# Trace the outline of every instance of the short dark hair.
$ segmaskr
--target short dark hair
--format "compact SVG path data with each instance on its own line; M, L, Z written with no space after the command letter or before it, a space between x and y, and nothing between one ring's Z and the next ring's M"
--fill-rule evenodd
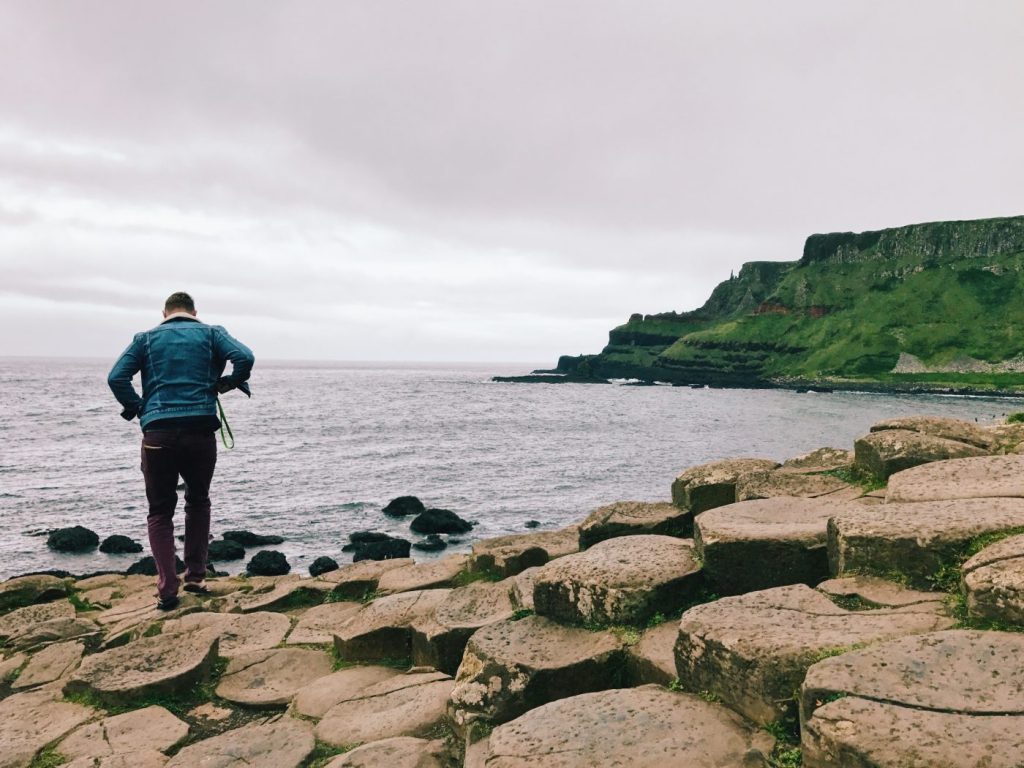
M175 292L170 295L165 302L164 310L167 312L174 310L182 310L193 313L195 312L195 305L193 299L188 293L182 292Z

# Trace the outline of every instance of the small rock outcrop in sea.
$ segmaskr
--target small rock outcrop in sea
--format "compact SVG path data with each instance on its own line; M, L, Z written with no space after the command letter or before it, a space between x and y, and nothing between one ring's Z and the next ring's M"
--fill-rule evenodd
M157 569L155 559L150 555L142 558L130 566L125 573L130 576L132 575L157 576ZM186 569L186 564L176 555L175 560L177 573L183 573Z
M385 538L368 541L352 542L353 550L353 562L368 560L404 559L409 557L411 546L411 542L405 539L383 535Z
M465 533L472 530L473 525L450 510L432 508L426 510L415 517L410 525L412 531L422 534L440 533L451 534Z
M429 534L424 539L416 541L412 543L412 548L419 551L430 552L440 551L447 548L448 544L439 534Z
M393 517L403 517L411 515L418 515L426 511L426 507L420 499L414 496L401 496L390 501L382 510L383 514Z
M311 576L316 577L321 575L338 569L339 565L334 559L326 556L319 556L310 565L308 569Z
M246 571L252 575L269 576L278 576L286 574L290 571L290 566L284 554L273 550L265 550L257 553L246 565Z
M208 547L208 559L211 561L229 561L238 560L244 558L246 553L245 547L236 541L224 539L210 541Z
M237 530L235 531L225 531L222 535L223 539L236 542L245 547L255 547L275 545L283 543L285 539L278 535L262 535L244 530Z
M72 527L61 528L51 531L47 538L47 546L55 551L72 553L88 551L96 548L100 541L98 535L91 530L82 526L77 525Z
M101 542L99 546L99 551L104 553L117 554L137 553L143 551L143 545L124 535L115 534L108 537Z

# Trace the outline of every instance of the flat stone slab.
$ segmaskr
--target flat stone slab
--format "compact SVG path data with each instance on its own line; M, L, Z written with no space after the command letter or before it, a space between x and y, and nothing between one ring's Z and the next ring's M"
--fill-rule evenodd
M904 638L822 661L809 669L801 694L804 765L813 768L840 765L928 766L932 768L959 768L963 766L1020 767L1024 744L1024 634L955 630Z
M19 650L32 650L48 644L86 637L99 633L101 628L92 620L84 618L59 618L43 622L24 629L19 635L10 639L9 644L12 648Z
M82 757L62 765L61 768L163 768L169 759L165 755L155 750L145 749L129 753L117 753L100 757Z
M332 592L335 597L345 600L360 600L377 590L379 581L382 575L393 569L409 566L415 564L411 558L403 558L378 561L368 560L344 566L336 570L322 574L318 579L332 584Z
M924 604L943 605L947 595L941 593L913 590L898 583L872 576L856 575L828 580L817 585L816 590L836 598L854 600L875 607L901 607Z
M202 612L190 614L164 622L162 630L164 634L174 634L205 629L215 630L220 638L219 655L229 658L255 651L272 648L280 644L291 628L291 623L288 617L282 614L270 612L257 612L245 614L227 614Z
M543 567L537 575L534 584L534 604L538 614L569 623L640 624L657 612L669 613L683 606L699 588L700 568L695 559L693 541L668 536L636 535L606 540L583 552L562 558Z
M890 478L886 499L890 503L997 497L1024 498L1024 455L1009 455L960 459L917 467L898 473Z
M295 712L302 716L318 719L322 718L331 707L342 701L355 699L362 690L402 674L399 670L389 667L368 665L345 668L315 680L299 690L293 700L292 706Z
M575 696L544 705L492 731L480 765L489 768L604 768L667 768L671 766L690 768L735 768L765 766L775 742L768 734L752 727L726 708L689 695L672 692L658 686L649 685L637 688L604 691Z
M0 702L0 761L0 768L26 768L32 761L35 755L47 745L61 738L91 718L96 713L90 708L56 699L56 692L49 690L40 690L12 695Z
M236 591L225 598L219 610L227 612L250 613L254 612L279 610L300 599L312 602L321 602L335 585L316 579L306 579L296 576L288 576L278 579L270 588L260 587L248 592Z
M987 450L991 449L996 442L993 432L975 423L948 417L922 416L908 416L878 422L870 427L871 433L892 430L906 430L967 444Z
M379 593L384 594L448 587L454 586L460 574L466 569L469 559L468 555L459 554L387 571L379 579L377 589Z
M357 612L337 629L334 636L335 649L341 659L349 661L377 661L407 659L411 657L412 647L412 624L416 619L429 615L449 594L451 590L437 589L400 593L376 599Z
M84 646L81 642L71 641L50 645L34 654L12 685L12 690L21 690L46 684L62 679L73 671L81 661L84 651Z
M29 658L28 654L22 653L16 653L0 661L0 684L10 678L14 673L25 665Z
M361 603L355 602L331 602L316 606L309 609L302 615L295 627L288 636L287 643L292 644L324 644L333 642L334 631L343 623L363 607Z
M76 615L74 607L66 600L55 600L55 601L38 605L31 605L16 609L6 614L0 616L0 643L7 643L38 625L52 620L65 619L74 619Z
M267 723L253 723L185 747L166 764L166 768L270 768L298 768L313 751L315 746L312 724L284 715L275 721Z
M692 467L681 474L672 485L672 502L682 508L689 510L695 515L712 508L736 502L736 486L739 479L748 473L771 470L780 466L777 462L766 459L741 458L718 461Z
M1009 531L1024 527L1024 499L1006 498L988 498L896 504L892 503L861 508L851 513L839 513L829 521L828 552L830 571L833 576L858 573L889 577L897 574L911 586L921 589L935 589L940 572L954 564L972 541L979 536Z
M137 640L126 646L86 656L81 665L64 686L65 694L88 693L115 705L144 697L173 694L191 690L193 686L207 679L218 652L218 635L216 631L206 630L176 635L161 635Z
M854 460L854 454L850 451L829 447L825 447L784 461L779 471L799 473L814 473L840 469L848 469L852 467Z
M579 527L579 549L586 549L601 541L627 535L648 534L687 537L692 536L692 513L669 503L655 503L631 501L622 501L595 509Z
M754 472L743 476L738 479L735 492L737 502L759 499L765 499L782 496L808 498L831 497L845 499L857 498L862 495L862 490L836 477L827 475L796 473L780 469L768 471Z
M161 706L150 706L145 708L106 718L100 721L86 724L61 741L56 751L69 759L84 758L98 758L115 754L133 754L144 750L165 751L187 738L189 726Z
M388 679L358 692L354 698L343 700L330 708L316 727L316 737L329 744L339 746L369 742L396 736L425 736L444 719L445 709L455 682L449 676L439 672L410 673Z
M674 647L678 634L678 621L666 621L652 628L645 630L636 644L627 648L627 674L630 685L637 686L651 684L667 686L677 677L675 665Z
M286 706L297 692L317 679L329 675L332 670L332 658L324 651L299 648L282 648L270 650L254 651L232 657L216 689L216 694L223 699L243 706L260 708Z
M462 588L452 590L432 612L413 621L412 626L412 660L414 665L432 667L451 675L455 674L462 660L464 650L470 636L482 627L510 619L514 611L508 587L505 583L477 582Z
M4 612L12 609L57 599L66 596L68 592L68 587L64 581L53 576L45 575L37 575L12 578L0 583L0 612Z
M625 662L623 643L610 632L562 626L540 616L529 616L518 621L508 621L481 628L469 639L451 697L450 716L456 725L468 734L477 722L503 723L512 719L535 707L553 700L603 689L615 684L616 672Z
M411 737L394 737L363 745L349 752L339 756L327 764L324 768L380 768L385 765L389 768L443 768L447 765L444 742L440 740L430 740Z
M968 614L972 618L1007 624L1024 625L1024 535L1015 535L990 545L972 557L962 566L963 582Z
M918 634L951 627L953 622L930 607L849 611L839 607L822 594L804 585L793 585L723 599L689 609L681 619L675 653L677 674L684 689L693 692L707 691L716 694L723 703L762 726L795 714L796 706L792 697L810 666L825 656L911 634Z
M504 578L516 575L529 568L543 565L550 561L579 551L579 526L574 525L560 530L506 536L483 540L473 544L469 570L479 573L485 573Z
M972 445L910 430L892 429L871 433L855 441L855 467L877 478L884 480L899 472L916 466L933 462L968 457L985 456L987 451Z

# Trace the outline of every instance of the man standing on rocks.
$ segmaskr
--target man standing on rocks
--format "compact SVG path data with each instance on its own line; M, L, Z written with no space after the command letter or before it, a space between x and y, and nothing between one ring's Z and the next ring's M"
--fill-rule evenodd
M120 415L128 421L138 416L143 433L141 462L149 508L148 537L158 573L158 609L171 610L177 606L180 583L176 573L173 516L177 502L177 483L179 474L186 484L185 497L184 590L204 594L210 519L209 490L215 468L217 452L215 433L222 425L217 416L217 395L236 388L251 397L247 383L254 363L253 353L219 326L206 325L197 319L194 301L188 293L175 292L165 302L162 321L156 328L136 334L109 374L107 383L124 409ZM132 385L132 377L141 371L142 397ZM232 363L231 375L222 375L228 360Z

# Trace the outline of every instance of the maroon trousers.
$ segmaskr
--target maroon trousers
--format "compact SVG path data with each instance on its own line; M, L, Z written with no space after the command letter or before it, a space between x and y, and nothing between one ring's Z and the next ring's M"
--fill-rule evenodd
M185 581L200 581L205 578L210 524L210 507L209 490L215 468L217 453L215 433L180 430L154 430L144 433L142 444L142 466L149 508L147 521L150 546L158 571L158 596L164 598L176 595L180 586L175 567L174 512L178 500L177 485L179 475L186 482L184 559L186 566Z

